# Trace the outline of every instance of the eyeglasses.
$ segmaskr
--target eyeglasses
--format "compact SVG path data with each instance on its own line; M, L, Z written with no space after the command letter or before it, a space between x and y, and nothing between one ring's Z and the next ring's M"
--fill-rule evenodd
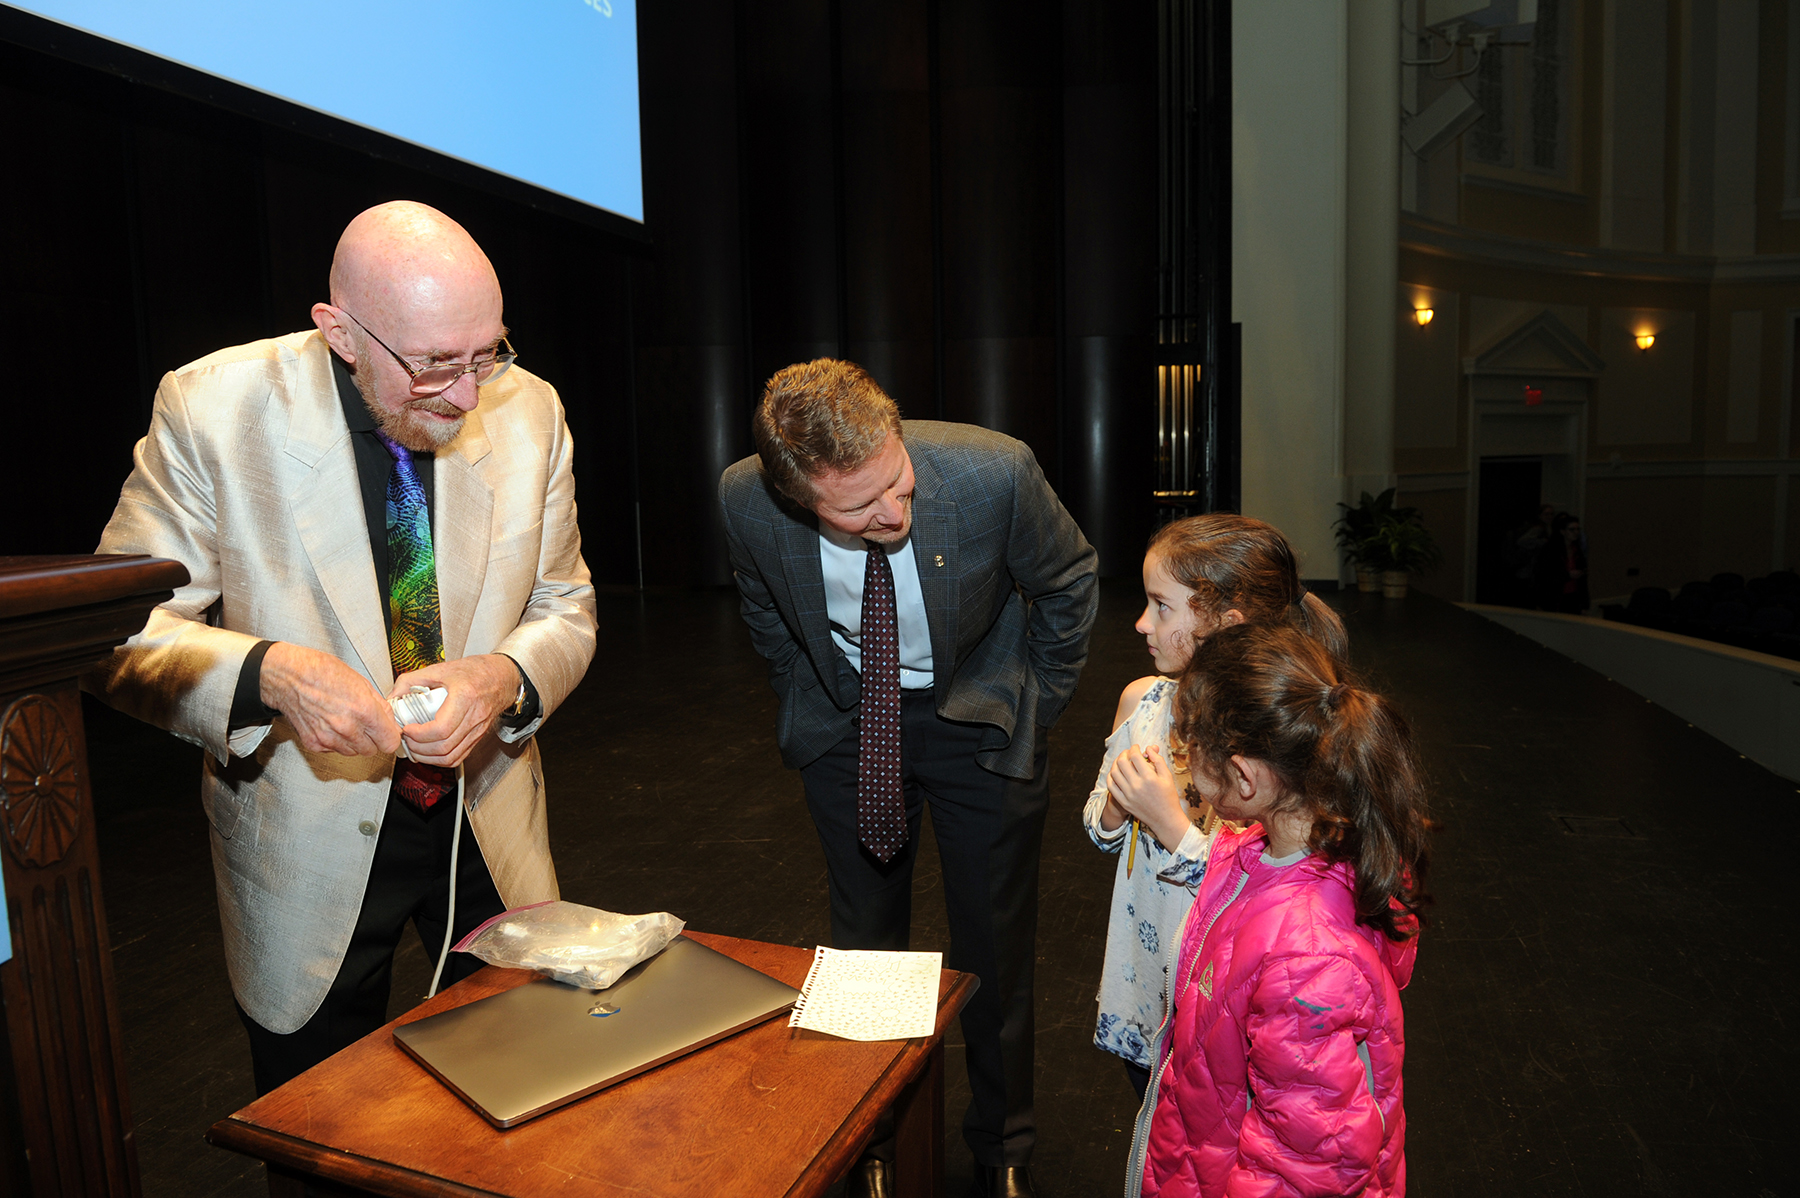
M467 363L444 363L415 368L377 336L368 326L346 310L339 308L402 366L410 378L410 393L416 397L430 397L438 395L450 388L466 373L474 373L477 385L483 385L492 382L505 372L516 359L517 355L503 334L499 339L500 350L491 357L479 358Z

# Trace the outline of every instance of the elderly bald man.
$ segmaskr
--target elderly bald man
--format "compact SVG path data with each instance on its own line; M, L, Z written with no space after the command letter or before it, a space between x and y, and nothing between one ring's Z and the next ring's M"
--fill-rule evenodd
M222 350L165 375L99 553L145 553L183 562L193 579L84 682L107 703L206 748L202 781L230 979L250 1043L258 1093L265 1093L386 1021L393 953L410 920L434 959L445 940L460 784L467 805L449 936L458 937L505 908L557 897L535 731L584 675L595 648L594 599L576 528L570 442L556 390L513 363L496 273L479 247L454 220L421 204L396 202L361 213L343 232L330 272L330 301L312 307L313 330ZM447 692L436 718L402 728L389 702L418 685ZM459 955L443 971L453 981L480 963Z

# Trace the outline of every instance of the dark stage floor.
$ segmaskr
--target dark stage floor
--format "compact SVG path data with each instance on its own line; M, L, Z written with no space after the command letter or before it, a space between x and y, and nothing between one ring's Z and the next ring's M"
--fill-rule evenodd
M1424 596L1394 601L1341 595L1357 658L1412 716L1435 783L1441 830L1431 883L1439 902L1407 1000L1409 1175L1416 1195L1800 1195L1795 1158L1796 993L1784 823L1797 789L1621 687L1485 620ZM794 776L781 768L773 742L773 698L726 591L601 595L602 647L587 680L542 734L558 868L566 899L627 912L670 909L698 929L810 947L827 936L823 862ZM201 1141L206 1126L252 1098L247 1051L226 983L197 778L198 751L89 703L94 785L146 1196L262 1195L261 1167ZM1142 595L1125 581L1107 584L1084 685L1051 741L1053 808L1045 843L1039 960L1038 1183L1058 1198L1119 1192L1134 1105L1122 1068L1089 1045L1112 864L1089 846L1078 823L1119 688L1150 665L1131 624ZM934 853L921 858L914 948L947 948ZM967 1089L952 1051L948 1127L951 1194L969 1193L969 1164L957 1130ZM418 1001L429 978L415 943L403 954L394 1010Z

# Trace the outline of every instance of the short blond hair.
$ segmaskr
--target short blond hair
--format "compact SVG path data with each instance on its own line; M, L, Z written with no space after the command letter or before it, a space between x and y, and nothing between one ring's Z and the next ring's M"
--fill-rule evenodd
M897 405L862 368L850 362L824 358L779 370L767 383L753 420L753 438L766 472L778 491L809 509L817 497L811 481L824 472L845 473L864 466L880 452L890 431L898 438L903 433Z

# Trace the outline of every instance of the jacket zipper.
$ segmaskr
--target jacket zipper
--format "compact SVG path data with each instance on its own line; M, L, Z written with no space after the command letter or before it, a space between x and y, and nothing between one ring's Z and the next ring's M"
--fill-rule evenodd
M1243 891L1249 878L1249 870L1242 870L1236 886L1229 897L1217 907L1203 931L1201 940L1179 987L1169 990L1168 1008L1153 1045L1157 1067L1152 1075L1134 1127L1134 1137L1126 1174L1125 1198L1141 1198L1144 1155L1147 1151L1147 1134L1159 1093L1161 1081L1169 1061L1163 1054L1163 1048L1175 1014L1175 996L1184 991L1198 961L1204 952L1211 929L1222 915ZM1180 946L1186 936L1177 935L1172 953L1170 976L1178 962Z

